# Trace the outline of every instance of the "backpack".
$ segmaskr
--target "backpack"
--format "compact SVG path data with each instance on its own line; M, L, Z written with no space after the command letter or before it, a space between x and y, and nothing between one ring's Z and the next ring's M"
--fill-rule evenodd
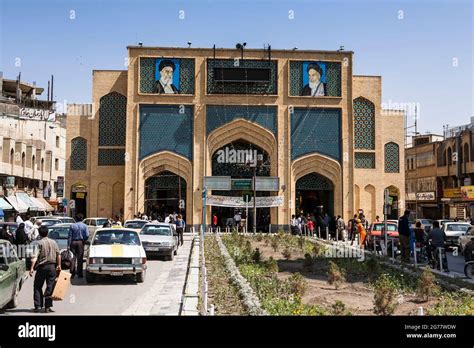
M69 269L70 268L73 261L74 257L73 253L69 250L63 250L61 253L61 268L65 269Z

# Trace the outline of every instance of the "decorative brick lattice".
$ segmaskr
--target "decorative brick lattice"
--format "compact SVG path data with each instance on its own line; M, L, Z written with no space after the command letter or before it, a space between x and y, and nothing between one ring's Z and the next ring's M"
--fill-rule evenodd
M340 161L341 157L341 113L340 109L304 108L294 108L291 118L291 156L292 160L310 153L319 153L330 157Z
M388 173L399 173L399 145L393 142L392 142L385 144L385 172Z
M239 66L234 66L234 59L207 59L207 94L264 94L277 95L277 61L259 60L239 60ZM216 82L214 79L214 68L270 68L270 82L251 82L247 83L235 82Z
M272 132L272 133L276 135L277 125L277 106L264 106L218 105L206 105L206 112L207 134L211 133L214 130L234 120L235 119L242 118L252 122L256 123Z
M72 170L87 170L87 140L81 137L77 137L71 140L71 145L70 168Z
M333 190L334 188L332 182L327 178L323 176L316 173L310 173L299 179L296 184L296 190Z
M364 98L360 97L353 101L354 123L354 149L360 149L375 150L375 108L373 103L368 100Z
M326 66L326 92L327 96L341 97L341 64L337 62L325 62ZM290 73L289 76L289 84L290 96L301 96L303 89L303 61L290 61L289 66Z
M126 107L127 101L126 97L116 92L112 92L100 98L99 115L99 146L125 146L126 111Z
M355 168L375 169L375 153L368 153L356 152L355 155Z
M140 60L140 92L154 94L155 90L156 81L155 77L156 61L157 58L142 57ZM194 59L181 58L183 59L179 59L180 63L180 94L186 94L193 95L195 88L195 64Z
M125 165L125 150L123 149L99 149L98 152L98 165L101 166L121 166Z
M182 155L192 161L193 147L193 106L167 105L140 105L140 126L139 130L140 136L140 144L139 157L142 159L151 154L166 150Z

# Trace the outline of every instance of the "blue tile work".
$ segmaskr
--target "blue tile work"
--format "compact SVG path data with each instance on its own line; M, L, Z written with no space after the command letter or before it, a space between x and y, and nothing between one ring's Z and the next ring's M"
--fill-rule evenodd
M121 166L125 165L125 149L99 149L98 152L98 165L101 166Z
M276 136L277 128L277 106L256 106L234 105L206 105L206 112L207 134L211 133L214 130L234 120L235 119L242 118L266 128Z
M354 149L360 149L375 150L375 108L373 103L365 98L360 97L353 100L354 126Z
M207 94L262 94L277 95L277 61L259 60L239 60L239 66L234 66L235 62L234 59L207 59ZM214 68L269 68L271 69L269 82L248 83L222 82L216 82L214 79Z
M156 83L155 74L155 63L158 58L140 57L140 93L155 93L155 87ZM182 58L180 59L180 94L188 94L193 95L195 88L195 64L194 59Z
M341 161L341 109L305 108L294 108L294 112L291 116L291 156L292 160L307 154L314 153L319 153L335 159Z
M140 105L140 120L139 133L140 137L139 146L139 156L140 160L151 154L166 150L182 155L192 161L193 151L193 107L188 105Z
M334 188L332 182L327 178L323 176L316 173L310 173L301 178L297 180L296 185L296 190L333 190Z
M100 98L99 113L99 146L125 146L126 111L127 98L121 94L116 92L112 92Z
M392 142L385 144L385 172L388 173L399 173L399 145L393 142Z
M370 153L356 152L355 155L355 168L370 169L374 169L375 167L375 153Z
M325 62L326 68L326 90L327 96L341 97L341 64L337 62ZM303 61L290 61L289 66L289 96L301 96L304 87L303 82Z
M71 140L71 144L70 167L71 170L87 170L87 140L81 137L77 137Z

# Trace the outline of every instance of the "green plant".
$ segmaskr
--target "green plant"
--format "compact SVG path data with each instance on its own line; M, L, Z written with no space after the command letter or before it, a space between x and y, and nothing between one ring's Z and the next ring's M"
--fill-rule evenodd
M265 262L265 267L268 272L273 273L278 273L279 270L278 267L277 261L271 257Z
M381 271L381 267L379 261L376 259L372 257L368 259L365 264L367 271L369 277L378 277Z
M428 309L427 312L428 315L432 315L455 316L463 315L474 316L474 298L468 294L462 294L444 293L437 304L433 307Z
M429 300L433 295L437 294L440 290L434 280L435 278L432 272L426 267L423 271L419 279L418 279L416 291L417 295L425 302Z
M322 249L323 249L320 244L316 243L315 243L312 248L312 253L314 257L319 257L322 253Z
M303 252L305 243L305 238L303 236L299 236L301 237L298 237L298 246Z
M256 240L259 242L261 242L263 240L263 236L262 233L258 233L256 236Z
M335 289L338 289L341 283L345 281L345 277L344 270L340 269L338 265L334 262L333 261L329 261L328 279L328 283L335 286Z
M259 248L256 248L253 253L252 258L254 263L259 264L261 262L262 256L260 251Z
M299 298L302 298L307 288L307 283L303 276L300 273L296 272L291 275L288 280L289 282L290 288L291 293L295 296Z
M336 301L331 307L331 314L337 316L343 315L346 314L346 308L345 304L341 301L340 300L336 300Z
M387 274L382 274L378 279L375 284L374 299L374 313L380 315L390 315L394 313L397 306L396 296L397 294L397 289L396 285L391 277Z
M282 252L283 257L287 260L289 260L291 257L291 251L289 246L286 246Z
M279 247L279 242L278 237L274 237L271 242L271 247L272 247L274 252L278 251Z

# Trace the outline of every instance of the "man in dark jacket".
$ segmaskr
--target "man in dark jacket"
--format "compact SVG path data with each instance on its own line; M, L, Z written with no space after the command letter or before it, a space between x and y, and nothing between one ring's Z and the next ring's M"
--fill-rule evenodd
M410 211L406 209L403 216L399 218L398 226L399 238L400 242L402 262L410 263L410 248L409 244L410 232L410 228L409 219Z

